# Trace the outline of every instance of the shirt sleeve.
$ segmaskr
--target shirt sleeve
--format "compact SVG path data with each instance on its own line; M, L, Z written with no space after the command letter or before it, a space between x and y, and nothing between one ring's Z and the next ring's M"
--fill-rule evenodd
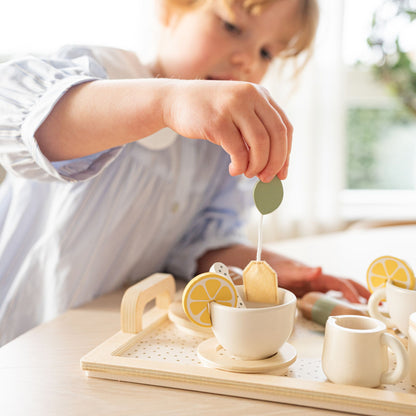
M107 77L104 69L94 58L93 54L88 48L80 47L67 47L58 52L55 56L45 59L37 57L28 57L7 62L0 65L0 162L7 171L15 175L29 179L73 181L83 180L96 175L103 168L115 158L121 148L116 148L90 156L65 162L51 163L42 153L34 136L36 131L52 110L61 97L72 87L79 84Z
M240 178L232 177L227 172L222 178L220 187L210 202L193 220L188 230L171 252L167 266L167 271L175 276L189 280L194 277L197 267L197 260L207 251L237 244L249 244L245 228L248 213L253 204L249 188L251 182Z

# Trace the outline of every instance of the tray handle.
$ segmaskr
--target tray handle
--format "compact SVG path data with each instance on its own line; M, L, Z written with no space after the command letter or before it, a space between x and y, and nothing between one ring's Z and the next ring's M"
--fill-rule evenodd
M121 331L127 333L139 333L142 329L142 318L145 306L151 300L156 299L156 307L163 309L168 309L169 305L173 299L175 294L175 281L172 275L161 273L156 273L129 287L124 293L121 304Z

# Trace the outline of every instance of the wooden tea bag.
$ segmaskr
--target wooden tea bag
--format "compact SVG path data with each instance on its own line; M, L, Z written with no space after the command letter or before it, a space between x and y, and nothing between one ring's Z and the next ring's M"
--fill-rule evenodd
M271 304L278 304L278 283L277 274L266 261L251 261L244 270L243 274L243 278L246 300L250 302L266 303Z
M277 274L267 262L261 260L262 240L262 227L263 215L273 212L281 203L283 198L283 188L280 179L276 177L269 183L264 183L260 181L256 184L253 195L256 206L261 214L258 231L258 238L257 257L256 261L251 261L246 267L243 272L243 279L246 301L253 302L275 304L279 304L278 291L278 279Z

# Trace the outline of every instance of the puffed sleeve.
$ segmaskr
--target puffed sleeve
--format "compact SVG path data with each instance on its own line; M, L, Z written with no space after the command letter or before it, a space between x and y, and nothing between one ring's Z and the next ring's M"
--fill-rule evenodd
M252 187L251 181L229 176L228 172L221 176L220 185L210 201L195 217L188 230L171 252L166 270L174 275L188 280L194 277L197 267L197 260L207 251L237 244L249 244L248 239L245 234L245 226L249 209L253 207L250 189Z
M35 57L28 57L7 62L0 65L0 164L9 172L15 175L29 179L75 181L86 179L97 174L100 169L111 161L120 150L117 148L70 162L51 163L41 152L34 136L36 131L62 96L73 86L98 79L106 78L106 73L102 66L95 60L93 54L88 48L80 47L63 48L58 54L47 59Z

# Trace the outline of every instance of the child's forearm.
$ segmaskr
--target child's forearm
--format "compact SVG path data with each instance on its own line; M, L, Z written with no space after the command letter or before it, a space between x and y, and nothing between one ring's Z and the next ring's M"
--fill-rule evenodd
M72 88L63 96L36 132L35 136L44 155L52 161L71 159L84 156L131 142L147 136L165 127L163 119L163 101L166 96L170 81L161 79L142 79L138 80L111 80L95 81L79 85Z

